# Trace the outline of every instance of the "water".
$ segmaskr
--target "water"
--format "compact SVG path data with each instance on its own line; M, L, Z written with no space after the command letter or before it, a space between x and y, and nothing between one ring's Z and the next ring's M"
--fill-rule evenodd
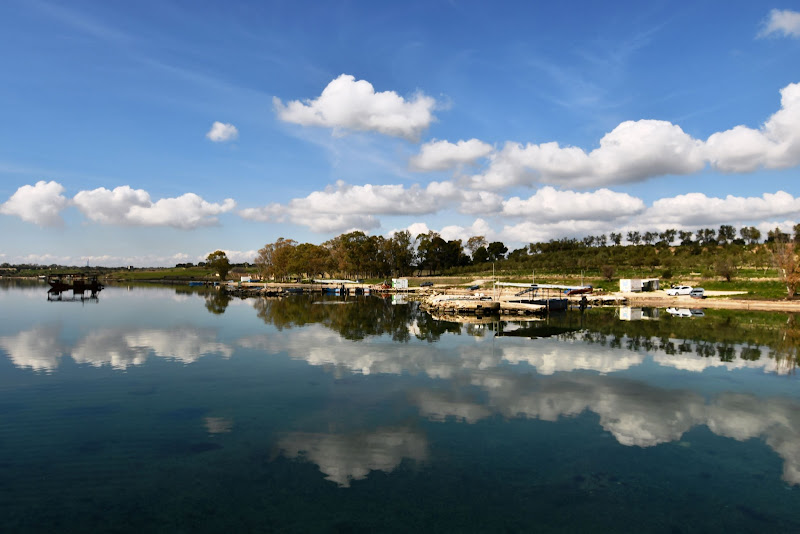
M341 299L304 296L280 300L241 300L187 288L109 287L93 302L49 302L40 284L0 284L0 529L4 532L408 532L796 532L800 531L800 384L794 371L800 337L794 316L723 311L669 314L664 310L591 310L569 313L538 322L490 321L471 325L435 320L412 305L377 298Z

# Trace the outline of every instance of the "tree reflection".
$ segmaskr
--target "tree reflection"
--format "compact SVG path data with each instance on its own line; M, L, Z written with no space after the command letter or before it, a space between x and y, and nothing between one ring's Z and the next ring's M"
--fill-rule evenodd
M229 304L232 299L233 298L224 291L212 291L204 295L206 309L211 313L216 315L220 315L224 313Z
M346 299L328 298L311 295L299 295L285 298L260 298L254 300L253 304L257 314L266 324L273 325L279 330L319 323L338 333L344 338L350 340L362 340L372 336L390 335L394 342L408 342L413 335L418 339L429 341L436 341L446 332L458 334L462 331L458 323L434 320L430 315L420 310L416 303L393 305L386 299L371 297L350 297Z
M770 357L774 358L778 364L782 372L787 373L794 373L800 361L800 323L798 325L797 314L790 314L787 318L786 323L786 327L783 331L777 344L770 353Z

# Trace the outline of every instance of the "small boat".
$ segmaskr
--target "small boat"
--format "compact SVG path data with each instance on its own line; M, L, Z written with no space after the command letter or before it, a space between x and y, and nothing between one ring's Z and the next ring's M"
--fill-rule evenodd
M104 288L103 284L99 282L97 275L82 273L62 273L48 276L47 281L51 287L50 291L54 292L73 291L73 293L81 293L88 291L94 293L98 292Z

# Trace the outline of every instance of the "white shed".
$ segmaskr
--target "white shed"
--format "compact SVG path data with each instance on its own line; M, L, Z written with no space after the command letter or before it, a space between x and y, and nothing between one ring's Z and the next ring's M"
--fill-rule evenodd
M392 281L392 288L397 289L408 289L408 279L404 278L401 278L397 279L393 278Z
M642 291L642 279L620 279L620 292L638 292Z

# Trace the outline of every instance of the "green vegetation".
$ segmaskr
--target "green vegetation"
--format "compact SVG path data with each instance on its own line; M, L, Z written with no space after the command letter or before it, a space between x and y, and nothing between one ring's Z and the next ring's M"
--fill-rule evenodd
M413 236L407 231L397 232L390 237L370 235L357 231L342 234L319 245L282 238L261 248L254 264L231 265L222 250L210 254L206 263L177 265L174 269L93 269L99 274L127 280L205 280L224 279L230 274L256 274L260 278L280 281L327 277L381 281L391 277L426 276L476 278L489 278L494 272L500 279L514 281L536 281L554 283L586 283L610 291L617 290L619 278L660 278L665 284L686 283L716 290L748 291L750 298L770 298L793 297L800 286L800 224L795 227L793 237L776 229L767 233L766 241L761 243L761 232L753 227L742 227L738 233L728 224L717 229L705 228L693 232L670 229L663 231L629 231L626 236L628 244L622 245L622 233L536 242L510 252L502 242L488 242L484 236L471 236L464 245L461 240L446 240L433 231ZM4 274L27 276L57 272L57 266L4 266Z

